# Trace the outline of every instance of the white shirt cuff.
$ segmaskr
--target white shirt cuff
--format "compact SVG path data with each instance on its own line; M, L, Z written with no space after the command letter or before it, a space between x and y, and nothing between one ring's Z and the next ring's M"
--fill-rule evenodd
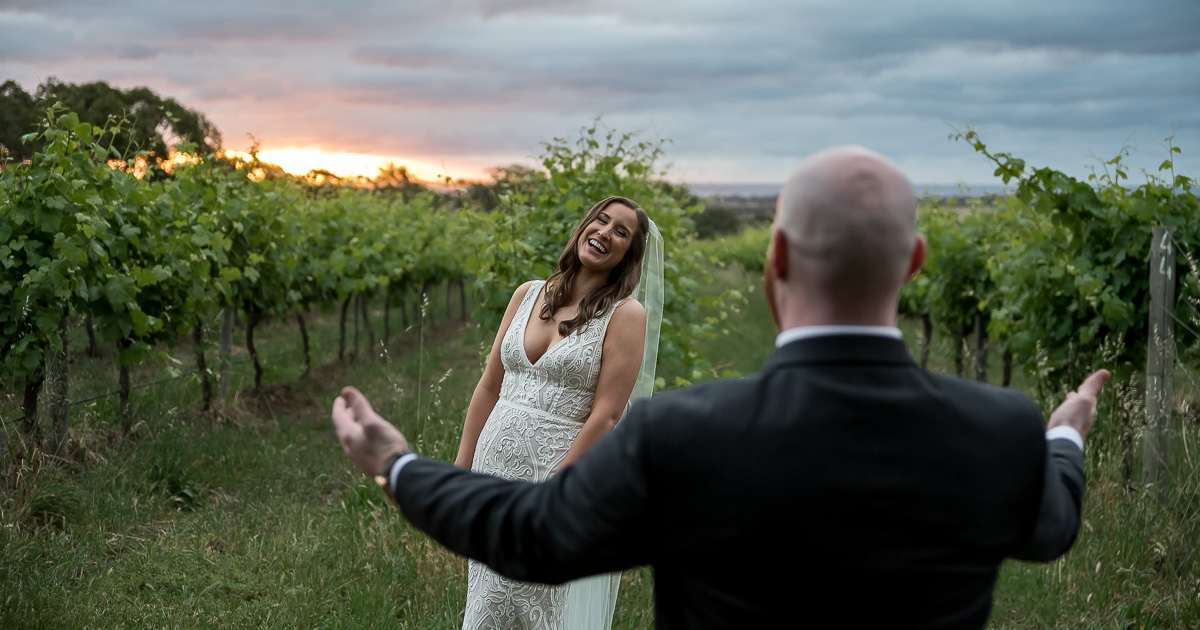
M1081 452L1084 448L1084 441L1081 435L1075 428L1069 426L1062 425L1051 428L1046 432L1046 441L1060 439L1064 439L1070 441L1080 448Z
M415 453L410 452L398 458L392 467L388 475L389 485L394 496L397 486L397 478L403 467L418 457Z

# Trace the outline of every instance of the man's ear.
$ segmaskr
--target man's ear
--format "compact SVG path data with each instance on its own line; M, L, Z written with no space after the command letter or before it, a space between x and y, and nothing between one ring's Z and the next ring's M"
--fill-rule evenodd
M771 245L768 251L768 257L767 264L773 272L776 279L781 280L787 279L788 273L788 243L785 234L780 227L773 228Z
M781 229L775 228L772 233L772 239L769 245L766 263L764 267L764 293L772 321L775 323L777 331L782 332L776 300L776 283L782 277L786 277L787 269L788 244Z
M926 259L928 246L925 237L919 233L916 236L916 242L913 249L910 261L910 266L906 277L906 281L912 278L920 269Z

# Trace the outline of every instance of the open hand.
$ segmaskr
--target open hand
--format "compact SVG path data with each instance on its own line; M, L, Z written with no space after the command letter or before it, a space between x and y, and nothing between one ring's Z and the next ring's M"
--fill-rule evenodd
M1069 426L1075 428L1085 440L1096 418L1097 397L1099 392L1108 381L1111 375L1108 371L1101 369L1089 376L1075 392L1068 392L1066 400L1051 414L1048 429L1057 426Z
M340 396L335 399L331 415L336 434L346 454L360 470L370 476L378 474L387 459L391 454L409 449L408 444L401 432L377 414L363 394L353 387L344 387Z

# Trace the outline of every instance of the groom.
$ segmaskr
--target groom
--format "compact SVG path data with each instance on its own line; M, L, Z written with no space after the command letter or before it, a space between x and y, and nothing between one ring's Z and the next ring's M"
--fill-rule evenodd
M661 628L867 627L983 628L988 618L998 566L1007 557L1049 562L1067 551L1076 537L1084 488L1083 443L1095 419L1096 397L1109 375L1097 371L1051 415L1048 430L1037 407L1020 392L927 373L914 364L895 325L900 287L920 268L926 253L925 239L915 232L916 196L910 183L890 160L860 147L824 150L804 160L781 192L767 267L767 297L781 334L763 370L753 376L668 391L635 405L620 425L574 465L544 484L502 481L411 454L403 435L376 414L359 391L347 387L333 405L333 420L339 440L357 467L380 478L411 522L451 550L482 561L511 578L554 583L640 565L654 568L657 625Z

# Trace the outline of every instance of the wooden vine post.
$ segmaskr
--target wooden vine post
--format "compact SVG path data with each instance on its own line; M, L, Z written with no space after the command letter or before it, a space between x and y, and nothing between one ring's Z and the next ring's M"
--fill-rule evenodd
M921 315L922 325L922 332L920 350L920 366L922 370L927 369L933 332L933 324L931 316L926 312Z
M370 320L369 301L367 294L360 294L359 302L361 309L361 313L364 327L367 333L367 354L368 360L375 351L375 335L373 327Z
M119 394L119 413L121 417L122 432L127 435L132 432L132 415L130 401L131 390L130 367L119 359L123 353L133 345L133 340L127 337L118 341L118 372Z
M205 358L203 339L203 324L197 322L193 327L193 344L197 365L197 373L199 376L201 384L202 402L202 411L206 412L210 411L212 404L212 387L208 375L208 371Z
M1172 382L1175 355L1174 323L1171 318L1175 304L1175 281L1174 272L1175 256L1172 239L1174 228L1158 226L1152 228L1150 268L1150 307L1148 320L1149 334L1147 357L1145 405L1146 413L1143 449L1143 482L1149 486L1167 480L1170 437L1169 427L1172 408Z
M54 428L52 447L54 454L59 457L65 457L67 453L69 430L69 366L68 317L64 315L60 321L59 332L62 350L49 356L46 367L48 392L47 410Z
M387 348L389 342L390 330L390 310L392 299L391 285L385 291L383 322L382 344L385 349Z
M298 309L295 314L301 334L302 342L302 350L305 364L304 375L307 376L311 371L311 356L310 343L304 316Z
M457 282L459 293L460 319L463 321L467 320L466 296L465 285L465 281L460 278Z
M235 315L234 307L230 305L225 307L222 314L222 325L219 340L219 375L220 395L223 399L228 397L230 388L232 371L232 337Z
M974 377L976 381L987 382L988 364L988 338L983 316L982 312L977 310L974 319L974 338L975 352L973 358Z
M348 296L342 304L339 329L340 329L338 359L339 363L344 363L345 359L346 335L346 321L348 312L353 296Z
M254 393L261 393L262 387L263 368L258 353L254 344L254 331L260 320L260 316L258 312L254 310L250 310L247 314L246 331L246 343L254 368Z

